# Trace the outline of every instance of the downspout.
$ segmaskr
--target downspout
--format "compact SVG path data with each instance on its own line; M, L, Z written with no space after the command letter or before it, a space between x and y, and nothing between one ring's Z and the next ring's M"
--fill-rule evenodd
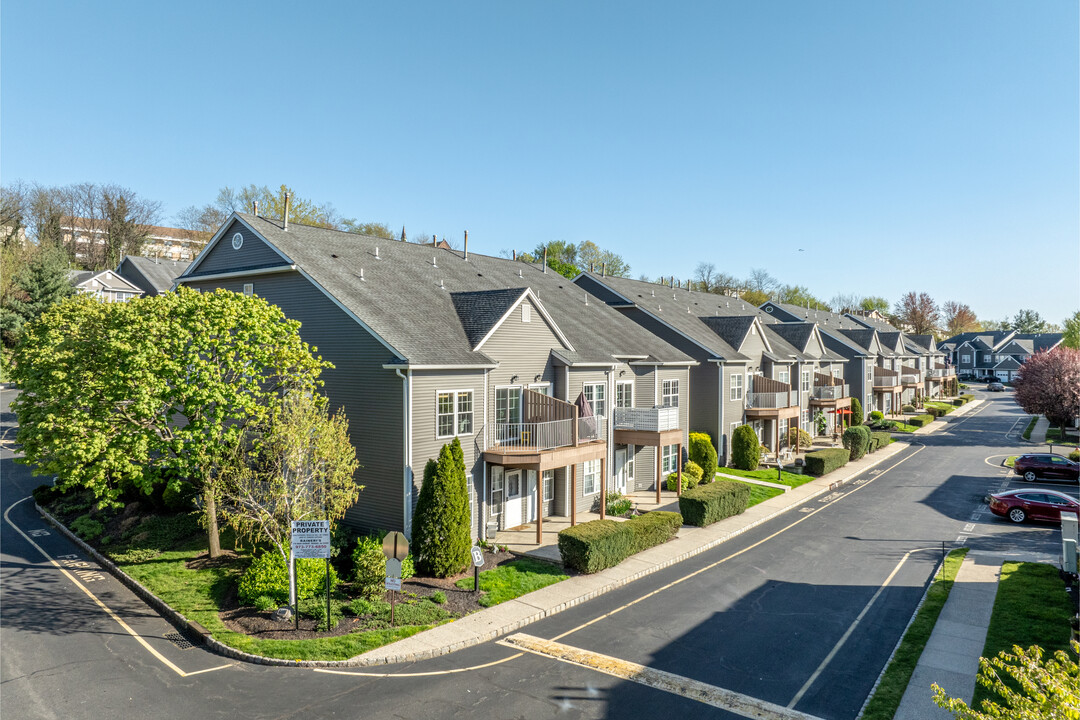
M403 524L406 537L411 541L412 505L412 491L413 481L411 465L412 444L411 439L411 368L404 375L400 368L395 368L395 374L403 380L404 445L404 466L403 470L404 502Z
M478 537L487 540L488 510L489 495L487 490L489 471L488 464L485 460L482 464L482 486L483 496L478 503L478 513L481 526L478 530ZM485 452L488 445L488 386L490 369L485 369L484 373L483 430L483 448Z

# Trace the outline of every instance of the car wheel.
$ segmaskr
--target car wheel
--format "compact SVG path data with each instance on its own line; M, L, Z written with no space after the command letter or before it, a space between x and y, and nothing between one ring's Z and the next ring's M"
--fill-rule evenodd
M1009 519L1015 523L1022 523L1026 518L1026 514L1023 508L1015 507L1010 510L1008 515Z
M1023 477L1026 481L1030 482L1034 482L1037 478L1036 473L1033 471L1029 470L1024 473Z

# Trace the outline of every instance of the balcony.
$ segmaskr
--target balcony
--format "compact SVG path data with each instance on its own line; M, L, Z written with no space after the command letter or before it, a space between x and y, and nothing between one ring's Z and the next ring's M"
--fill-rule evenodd
M746 414L748 418L781 419L791 417L798 417L800 409L796 401L796 397L787 383L760 376L754 376L749 391L746 395Z
M616 430L628 430L652 432L660 432L679 429L679 407L655 407L653 408L615 408L614 421Z
M926 371L927 379L938 380L955 377L956 375L956 371L954 367L943 367L939 366Z
M901 386L901 380L900 376L896 371L879 367L875 367L873 371L873 388L896 388Z
M519 422L497 422L492 424L488 437L489 446L483 453L484 461L511 467L526 467L544 470L605 457L607 422L604 416L579 417L578 407L573 404L529 390L522 390ZM513 408L513 415L518 415L517 408Z
M791 398L792 393L789 391L785 392L773 392L751 393L747 394L746 401L746 405L747 409L775 409L788 407L792 406Z
M907 386L912 386L921 384L923 380L922 373L918 369L906 367L901 367L901 384Z
M585 443L600 441L605 438L605 419L602 415L583 418L575 418L526 423L498 423L494 425L495 434L492 444L493 448L531 453L576 446Z
M845 384L843 385L817 385L813 386L811 394L811 400L822 400L829 401L838 400L850 396L849 386Z

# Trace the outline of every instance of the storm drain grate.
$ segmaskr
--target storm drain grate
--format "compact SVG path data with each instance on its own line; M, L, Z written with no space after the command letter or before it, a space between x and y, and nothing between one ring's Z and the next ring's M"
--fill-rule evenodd
M181 650L191 649L195 646L179 632L171 632L165 634L164 637Z

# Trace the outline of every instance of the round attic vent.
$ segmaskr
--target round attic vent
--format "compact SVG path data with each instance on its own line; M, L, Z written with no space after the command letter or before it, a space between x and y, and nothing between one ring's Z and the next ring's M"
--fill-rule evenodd
M765 311L772 314L773 310L772 306L766 306Z
M242 247L244 239L242 233L238 233L234 234L232 238L232 246L234 250L238 250Z

